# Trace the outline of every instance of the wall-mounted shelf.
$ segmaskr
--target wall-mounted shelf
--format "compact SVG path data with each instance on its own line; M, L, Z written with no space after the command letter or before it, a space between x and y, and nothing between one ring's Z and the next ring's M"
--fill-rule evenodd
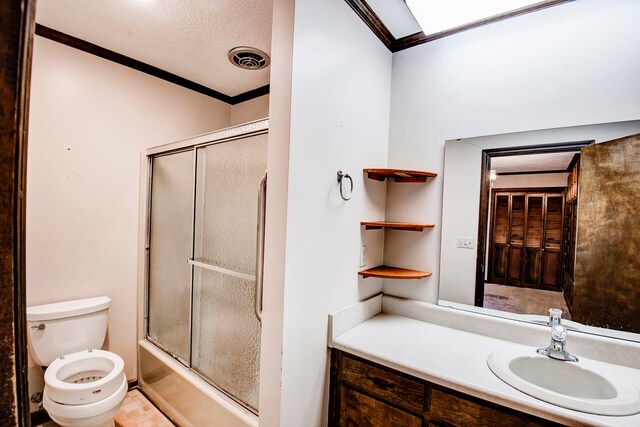
M429 178L437 176L434 172L401 169L381 168L366 168L362 171L367 174L368 178L373 180L382 181L388 178L400 183L405 182L415 182L424 183ZM432 273L416 270L393 267L385 265L381 265L376 267L362 270L357 273L364 278L373 277L391 279L420 279L431 276ZM360 225L365 227L365 230L378 229L389 229L421 232L426 228L433 228L435 224L383 221L362 221ZM365 265L364 256L361 251L361 262Z
M396 230L415 231L421 232L426 228L433 228L435 224L413 223L396 222L382 221L363 221L360 225L365 226L365 230L387 228Z
M419 279L431 276L432 273L428 272L399 268L383 265L366 270L362 270L357 273L364 278L371 277L383 278L398 279Z
M434 172L400 169L378 168L370 168L362 170L367 174L368 178L379 181L383 181L387 178L392 178L397 182L426 182L426 178L438 176Z

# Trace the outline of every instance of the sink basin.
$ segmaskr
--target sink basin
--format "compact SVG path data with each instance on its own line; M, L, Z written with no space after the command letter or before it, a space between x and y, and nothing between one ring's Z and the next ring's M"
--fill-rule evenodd
M552 404L570 409L593 414L622 416L640 413L640 391L634 383L619 374L612 365L580 357L578 362L569 362L557 360L537 354L533 348L517 348L495 351L487 359L488 366L495 375L511 386L529 395Z

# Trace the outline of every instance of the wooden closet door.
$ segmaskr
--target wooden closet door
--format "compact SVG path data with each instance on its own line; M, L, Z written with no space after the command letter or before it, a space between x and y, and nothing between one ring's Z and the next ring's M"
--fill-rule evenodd
M544 217L545 194L541 193L532 193L527 195L526 202L525 241L523 275L523 285L527 287L538 288L540 283L542 260Z
M562 244L563 230L564 200L562 194L547 194L545 198L544 233L544 239L541 278L541 287L548 290L559 291L562 289L560 277L562 262Z
M509 234L508 251L507 284L518 286L522 286L522 274L524 250L525 207L526 193L511 193L510 223Z
M492 221L492 231L491 252L490 257L491 263L490 282L505 285L507 276L508 257L509 225L510 197L508 192L496 192L494 195Z

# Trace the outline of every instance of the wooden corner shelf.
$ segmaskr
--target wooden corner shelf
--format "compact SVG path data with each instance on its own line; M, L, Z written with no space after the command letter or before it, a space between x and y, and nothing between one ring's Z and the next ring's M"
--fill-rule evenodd
M432 275L433 273L393 267L382 265L366 270L361 270L358 274L365 278L372 277L398 279L421 279Z
M426 178L438 176L433 172L400 169L378 168L369 168L363 170L367 175L369 179L380 181L383 181L387 178L392 178L397 182L426 182Z
M425 228L434 228L435 224L413 223L395 222L383 221L364 221L360 225L365 226L365 230L386 228L397 230L412 231L422 232Z

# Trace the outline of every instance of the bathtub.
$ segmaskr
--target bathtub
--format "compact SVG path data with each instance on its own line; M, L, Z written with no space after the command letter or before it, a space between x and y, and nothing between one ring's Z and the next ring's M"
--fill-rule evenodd
M147 340L140 340L138 344L139 370L139 388L163 411L176 423L181 426L196 426L258 427L258 417L239 405L224 394L216 389L168 355Z

